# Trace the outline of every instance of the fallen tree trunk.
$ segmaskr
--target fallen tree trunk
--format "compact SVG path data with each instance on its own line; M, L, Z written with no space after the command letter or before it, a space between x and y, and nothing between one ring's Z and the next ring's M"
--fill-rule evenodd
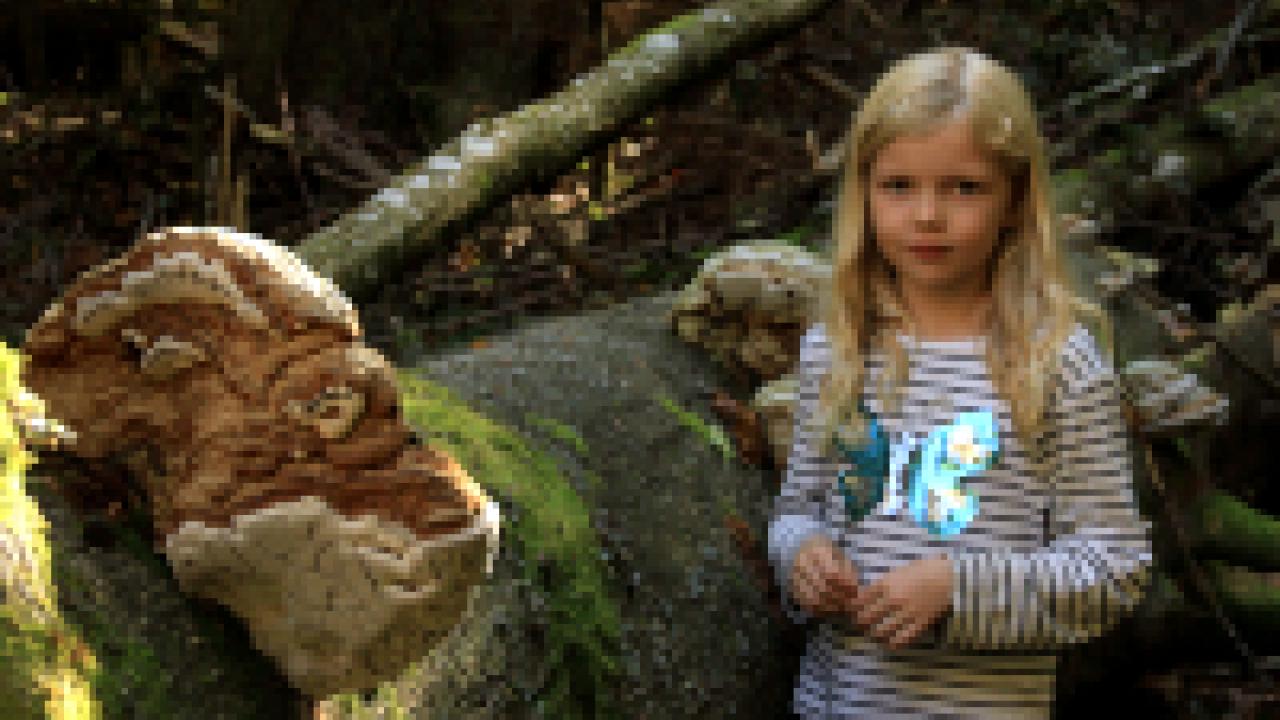
M354 298L377 283L401 276L405 260L448 226L504 196L536 175L552 175L570 166L599 141L651 107L664 94L701 76L707 69L736 52L792 29L828 5L830 0L735 0L715 4L680 16L640 37L612 55L603 66L574 80L569 88L498 118L480 122L396 178L392 184L327 227L304 239L295 250L312 269L333 280Z

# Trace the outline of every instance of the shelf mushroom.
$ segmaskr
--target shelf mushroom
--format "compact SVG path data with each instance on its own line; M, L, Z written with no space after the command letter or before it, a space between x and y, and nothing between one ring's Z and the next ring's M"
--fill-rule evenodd
M332 283L316 275L289 251L257 236L216 228L173 228L147 234L122 256L82 274L29 330L22 380L75 435L69 451L88 458L129 458L151 504L156 548L165 555L183 591L219 602L243 619L259 649L275 660L296 688L314 697L373 687L422 657L466 615L472 589L491 572L499 535L499 508L449 455L423 444L401 416L393 367L363 341L355 310Z
M698 274L677 296L668 317L676 334L686 342L708 352L718 363L735 373L763 382L775 380L787 372L794 363L801 337L809 325L824 287L830 282L831 271L829 263L805 249L781 243L762 243L734 246L719 252L704 262Z

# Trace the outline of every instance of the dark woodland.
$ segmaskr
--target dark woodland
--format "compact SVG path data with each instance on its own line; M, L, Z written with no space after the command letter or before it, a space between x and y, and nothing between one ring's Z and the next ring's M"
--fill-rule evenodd
M1280 333L1275 280L1280 227L1280 1L1074 0L967 2L928 0L703 3L686 0L496 0L358 3L318 0L5 0L0 27L0 340L14 348L66 286L153 230L178 225L234 227L288 246L352 298L368 343L403 368L477 352L534 323L603 312L686 286L711 254L740 243L770 238L826 255L836 174L851 113L879 73L902 55L941 44L973 46L1018 70L1033 93L1051 149L1059 213L1084 227L1071 242L1154 263L1112 297L1109 310L1150 330L1152 338L1126 347L1183 356L1206 346L1216 372L1204 378L1233 401L1227 425L1184 437L1145 439L1135 447L1157 478L1139 490L1159 530L1156 547L1178 599L1178 626L1133 622L1110 641L1073 651L1063 661L1056 717L1280 718L1280 497L1271 450L1280 410ZM667 68L604 85L582 127L539 122L564 95L642 45L648 34L723 7L736 11L731 26ZM380 197L496 128L525 128L541 141L476 170L417 221L375 213ZM306 717L374 717L375 690L313 705L272 676L264 692ZM759 379L732 376L716 401L740 456L751 437L742 406ZM137 530L86 517L85 542L130 547L159 569ZM756 576L764 527L753 520L733 530L741 575ZM102 685L103 718L131 716L109 704L148 685L135 680ZM585 683L558 700L576 709L557 717L606 717L588 696ZM268 665L234 635L226 651L254 669ZM196 615L242 633L220 609L196 604ZM771 631L795 655L796 632L780 619ZM777 468L764 461L762 492L776 490ZM341 249L356 236L369 239L365 255ZM158 698L134 716L164 717ZM1127 657L1126 644L1161 656ZM43 506L57 494L35 489ZM408 707L403 717L436 717Z

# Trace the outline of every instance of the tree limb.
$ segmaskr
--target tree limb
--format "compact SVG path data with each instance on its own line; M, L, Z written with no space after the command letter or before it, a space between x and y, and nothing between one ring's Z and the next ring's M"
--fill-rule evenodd
M452 223L472 214L535 176L553 174L572 164L595 143L645 111L665 93L701 75L715 63L744 48L781 35L824 9L831 0L728 0L677 17L615 52L603 66L573 80L568 88L498 118L479 122L393 180L390 185L330 225L305 238L295 249L304 261L322 275L330 278L351 295L356 297L388 277L401 274L407 257Z

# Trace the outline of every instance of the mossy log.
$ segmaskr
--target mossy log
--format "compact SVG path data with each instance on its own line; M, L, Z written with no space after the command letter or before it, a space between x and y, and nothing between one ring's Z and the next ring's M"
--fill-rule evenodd
M405 261L446 227L510 193L522 183L538 175L551 176L574 164L595 145L649 108L669 91L703 75L708 69L746 47L765 41L799 25L829 4L829 0L729 0L683 14L630 42L594 71L574 79L569 87L503 116L479 122L394 179L393 183L330 225L302 240L295 250L312 269L333 280L355 299L365 290L402 274Z
M1280 521L1206 481L1187 477L1198 472L1195 460L1169 440L1152 440L1150 459L1155 462L1165 487L1177 487L1173 498L1157 496L1147 502L1153 514L1159 514L1154 544L1184 596L1198 607L1211 607L1214 602L1220 602L1225 613L1239 624L1247 642L1263 642L1264 652L1280 652L1280 563ZM1200 571L1207 587L1194 580ZM1152 488L1144 487L1145 494L1150 495ZM1188 560L1200 568L1191 567Z
M1191 509L1192 527L1196 528L1199 549L1203 557L1217 559L1250 568L1256 572L1280 573L1280 520L1254 509L1244 502L1222 491L1210 490Z

